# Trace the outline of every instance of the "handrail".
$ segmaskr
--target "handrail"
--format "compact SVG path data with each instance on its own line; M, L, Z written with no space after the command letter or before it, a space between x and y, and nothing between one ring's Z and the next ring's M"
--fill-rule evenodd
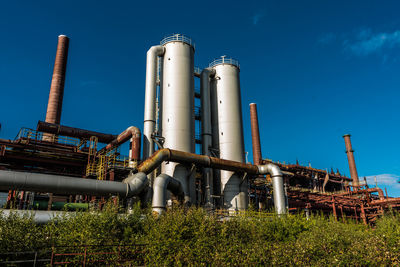
M222 56L221 58L214 59L210 64L209 62L209 67L213 67L217 65L224 64L230 64L235 66L239 68L240 70L240 66L239 61L233 58L226 58L226 56Z
M195 45L191 38L181 34L173 34L173 35L166 37L165 38L161 40L160 44L163 45L170 42L178 41L189 44L190 45L194 47L195 47Z

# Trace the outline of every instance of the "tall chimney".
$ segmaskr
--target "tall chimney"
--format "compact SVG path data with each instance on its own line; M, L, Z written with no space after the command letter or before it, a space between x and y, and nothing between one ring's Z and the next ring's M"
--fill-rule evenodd
M51 123L60 124L64 88L66 69L68 52L69 38L64 35L59 35L58 39L58 43L55 61L50 91L47 109L46 117L45 122Z
M357 190L357 186L359 185L359 181L353 153L354 151L352 148L350 137L350 134L347 134L343 136L343 137L345 141L346 151L348 159L349 168L350 170L350 174L352 181L353 186L355 186L354 189Z
M260 165L262 160L261 148L260 143L259 126L258 122L257 105L254 103L250 103L250 108L251 129L251 130L253 154L253 163L256 165Z

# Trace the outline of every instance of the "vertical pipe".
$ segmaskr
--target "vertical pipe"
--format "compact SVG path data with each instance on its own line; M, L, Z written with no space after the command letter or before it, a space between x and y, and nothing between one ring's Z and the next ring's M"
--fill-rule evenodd
M48 102L46 117L45 121L51 123L60 124L63 97L65 78L67 62L68 52L69 38L63 34L58 37L58 43L53 73L50 92Z
M250 110L251 130L252 141L253 155L253 161L254 165L260 165L262 160L261 146L260 143L259 125L258 120L257 106L255 103L251 103L250 106Z
M218 102L217 98L216 85L217 81L215 78L210 80L210 96L211 112L212 134L212 152L214 153L213 157L219 157L219 134L218 111ZM218 169L212 169L213 179L213 190L214 195L222 196L221 193L221 181L220 177L221 171ZM221 206L223 198L216 198L215 203L217 206Z
M343 137L345 141L346 151L348 159L348 161L352 183L354 187L355 190L357 190L359 185L359 181L353 153L354 151L352 148L350 137L350 134L347 134L343 136Z
M156 116L156 100L157 78L157 58L163 55L165 50L164 47L159 45L160 46L154 46L149 49L147 53L146 74L145 97L144 125L143 134L143 159L146 159L151 156L154 152L154 143L151 136L155 130Z
M200 81L201 105L201 113L202 147L202 154L204 155L211 156L210 149L212 146L211 108L210 89L210 77L215 75L215 70L207 68L201 72ZM208 206L212 203L211 198L211 194L213 194L213 177L211 168L204 168L203 173L203 181L205 181L205 185L206 190L205 195L205 201Z

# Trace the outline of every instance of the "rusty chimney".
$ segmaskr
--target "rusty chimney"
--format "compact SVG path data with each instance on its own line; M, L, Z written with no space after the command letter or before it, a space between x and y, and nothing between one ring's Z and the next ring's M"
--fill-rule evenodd
M353 186L355 186L354 189L357 190L357 186L359 186L359 181L353 153L354 151L352 148L350 137L350 134L347 134L343 136L343 137L345 141L346 151L348 159L349 168L350 170L350 174L352 181Z
M45 122L51 123L60 124L64 88L66 69L68 53L69 38L64 35L59 35L58 39L58 43L55 61L50 91L47 109L46 117Z
M260 165L262 160L261 148L260 143L259 126L258 122L257 105L254 103L250 103L250 108L251 129L251 130L253 154L253 163L256 165Z

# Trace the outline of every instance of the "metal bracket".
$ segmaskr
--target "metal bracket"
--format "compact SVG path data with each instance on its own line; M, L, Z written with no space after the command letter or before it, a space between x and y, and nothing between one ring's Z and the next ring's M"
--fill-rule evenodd
M189 173L190 173L189 176L190 176L194 173L196 169L196 165L193 163L192 162L191 167Z
M158 147L162 149L164 148L163 145L165 141L165 138L161 136L157 135L157 134L155 131L153 134L152 132L151 138L157 145Z
M248 173L247 172L243 174L241 181L239 185L240 187L242 184L246 179L247 177L248 179Z
M219 158L220 151L218 151L220 150L215 148L209 147L210 154L214 157Z

